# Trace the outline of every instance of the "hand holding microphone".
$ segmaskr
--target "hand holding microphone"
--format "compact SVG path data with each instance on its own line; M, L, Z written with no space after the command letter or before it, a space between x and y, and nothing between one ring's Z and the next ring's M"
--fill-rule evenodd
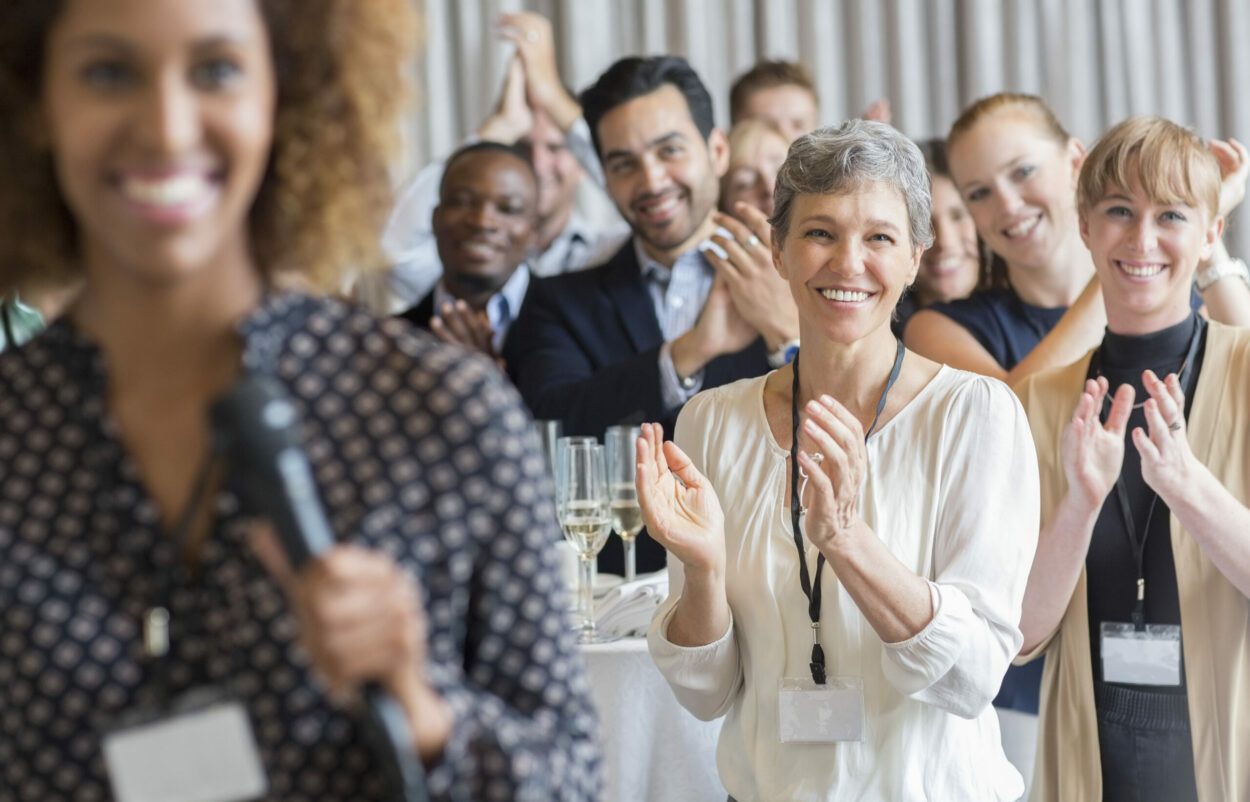
M450 734L452 720L449 708L424 678L426 626L415 581L387 556L352 545L336 545L319 499L310 467L302 450L297 413L278 381L260 374L246 374L209 410L215 446L226 457L230 478L239 489L245 509L268 520L253 542L259 558L288 595L301 625L301 638L316 667L325 675L332 689L342 692L362 682L368 716L364 727L373 744L392 799L418 802L427 798L421 761L437 758Z
M415 579L382 553L350 545L336 545L295 572L283 552L275 531L269 524L261 524L251 542L259 559L285 592L300 623L300 641L334 697L343 697L367 682L377 682L403 709L420 759L429 763L438 756L450 731L451 715L447 705L425 679L426 621Z

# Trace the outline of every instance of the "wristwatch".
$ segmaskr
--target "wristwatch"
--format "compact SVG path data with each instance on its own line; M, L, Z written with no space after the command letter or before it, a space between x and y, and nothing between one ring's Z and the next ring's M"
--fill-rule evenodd
M792 339L779 345L777 349L772 352L768 356L768 362L772 368L778 369L791 362L799 351L800 341L797 339Z
M1200 293L1205 292L1212 284L1221 279L1230 276L1236 276L1240 278L1250 286L1250 273L1245 262L1240 259L1231 259L1229 260L1213 264L1195 276L1195 284Z

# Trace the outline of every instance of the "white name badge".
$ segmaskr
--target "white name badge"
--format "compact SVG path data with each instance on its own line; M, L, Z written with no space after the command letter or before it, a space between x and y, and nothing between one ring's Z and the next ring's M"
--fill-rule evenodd
M1132 623L1102 622L1100 635L1103 681L1116 683L1164 686L1178 686L1181 681L1181 629L1178 625L1150 624L1139 632Z
M103 736L103 753L114 795L119 802L239 802L258 798L267 791L267 782L246 712L238 701L221 701L206 707L176 714L110 732Z
M822 743L863 740L865 707L862 678L855 676L829 677L826 685L817 685L809 679L786 678L781 681L779 692L779 727L780 741L784 743Z

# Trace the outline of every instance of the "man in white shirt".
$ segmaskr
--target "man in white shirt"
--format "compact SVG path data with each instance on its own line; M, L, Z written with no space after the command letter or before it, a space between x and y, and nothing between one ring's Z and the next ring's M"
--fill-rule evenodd
M584 174L577 157L570 149L563 132L544 111L530 108L525 93L526 79L520 58L510 64L498 106L469 140L516 144L527 152L538 179L537 234L528 266L534 275L550 276L602 263L625 241L629 230L623 223L603 226L591 224L576 208L577 191ZM446 164L441 161L427 165L401 193L383 236L383 244L394 263L387 280L395 308L403 308L418 301L434 286L443 270L430 222Z

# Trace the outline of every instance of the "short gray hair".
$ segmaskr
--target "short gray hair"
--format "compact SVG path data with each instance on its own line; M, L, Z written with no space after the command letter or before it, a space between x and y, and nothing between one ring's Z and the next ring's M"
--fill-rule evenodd
M928 247L933 242L930 181L923 157L916 144L892 126L878 122L852 118L838 127L823 127L801 137L793 143L777 176L774 195L774 214L770 221L782 241L788 234L794 199L797 195L850 193L872 183L881 182L899 191L907 206L911 245Z

